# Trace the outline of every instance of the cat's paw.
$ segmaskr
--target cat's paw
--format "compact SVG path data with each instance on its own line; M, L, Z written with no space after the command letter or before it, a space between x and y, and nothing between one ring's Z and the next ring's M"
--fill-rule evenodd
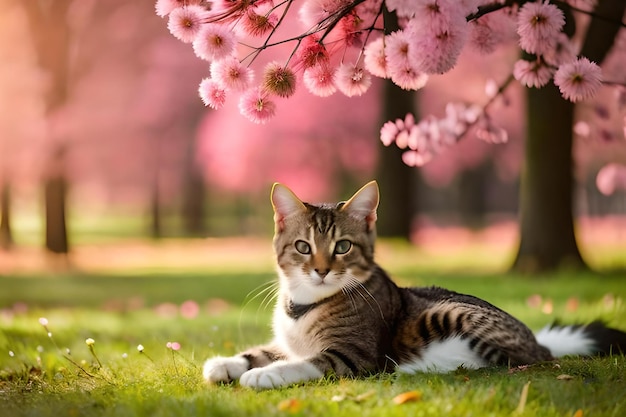
M219 357L219 356L207 360L203 367L203 376L206 381L211 383L230 382L241 377L249 368L249 364L248 360L241 356L227 357Z
M240 384L251 388L260 389L272 389L310 380L322 378L323 374L319 369L309 362L297 362L293 363L283 362L275 362L265 367L252 369L244 373L240 379Z

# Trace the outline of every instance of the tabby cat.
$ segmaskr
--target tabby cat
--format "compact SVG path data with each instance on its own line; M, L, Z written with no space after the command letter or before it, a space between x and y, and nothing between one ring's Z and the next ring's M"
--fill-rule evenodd
M279 291L273 319L274 340L270 344L253 348L232 357L216 357L205 361L203 377L211 383L239 380L241 385L261 389L273 388L320 378L330 373L340 376L352 376L396 370L402 372L447 372L461 367L476 368L499 364L513 366L551 360L556 357L570 354L585 355L619 353L626 347L626 333L609 328L598 322L585 325L547 327L535 336L524 324L505 312L481 299L440 288L399 288L374 260L375 226L379 195L377 183L372 181L359 190L350 200L336 204L310 204L302 202L285 185L275 184L271 195L275 224L274 246L279 273Z

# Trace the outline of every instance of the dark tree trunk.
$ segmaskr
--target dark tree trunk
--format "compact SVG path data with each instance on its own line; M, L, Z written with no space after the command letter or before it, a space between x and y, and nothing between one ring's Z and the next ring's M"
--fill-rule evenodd
M28 18L39 65L46 71L50 79L50 87L44 96L45 112L48 117L52 115L66 104L68 95L69 83L69 69L70 31L67 13L72 0L56 0L52 2L27 1L22 3ZM49 137L52 142L49 164L51 168L45 175L43 180L45 213L45 247L52 252L65 254L69 252L69 248L66 223L66 200L68 184L63 165L66 161L66 146L61 138Z
M416 174L415 168L410 167L402 162L402 155L404 151L393 145L386 147L381 144L380 149L377 173L377 180L382 193L378 213L377 231L380 236L410 238L413 220L415 212ZM415 114L416 104L416 92L403 90L389 80L385 80L383 87L382 122L405 117L407 113ZM397 27L397 18L395 13L384 12L386 30L391 31Z
M564 267L583 269L587 267L579 252L574 232L573 209L573 161L572 157L574 104L562 99L558 90L554 85L550 84L542 89L528 89L527 117L528 123L525 163L522 175L520 200L520 244L513 269L524 272L535 272ZM587 33L581 54L598 63L602 62L612 45L621 26L593 17ZM595 11L598 16L623 17L626 4L623 0L600 0Z
M10 250L14 244L12 233L10 212L11 206L11 191L9 182L5 180L0 185L1 188L0 193L0 248L6 250Z
M189 130L185 136L187 150L185 156L186 160L183 178L182 213L181 211L184 233L189 236L204 236L207 232L207 226L205 216L205 206L207 198L207 187L201 167L197 160L197 145L196 132L199 125L206 112L205 106L197 105L193 107L193 118L190 119Z
M541 89L528 89L526 153L522 175L520 197L520 225L521 239L518 252L513 269L524 272L534 272L562 267L584 268L585 264L579 252L574 233L573 218L573 168L572 149L573 103L563 99L557 87L551 84Z
M66 221L66 205L68 190L68 182L65 175L66 151L64 147L60 146L52 152L52 160L48 168L44 182L45 220L45 246L50 252L58 254L65 254L69 253L69 246Z
M154 239L158 239L163 236L162 225L162 219L161 206L159 185L158 178L156 175L152 184L150 195L150 236Z
M182 211L183 225L185 234L191 236L204 236L207 231L205 216L206 184L197 164L189 164L188 171L185 176Z

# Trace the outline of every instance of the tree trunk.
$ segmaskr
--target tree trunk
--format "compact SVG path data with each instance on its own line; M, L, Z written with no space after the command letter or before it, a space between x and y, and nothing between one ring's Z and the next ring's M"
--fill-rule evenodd
M527 116L528 124L525 161L521 179L520 210L520 246L513 266L514 270L525 272L536 272L565 267L583 269L587 267L579 252L574 232L573 207L573 161L572 157L574 105L561 98L558 88L550 84L542 89L528 89ZM581 54L598 63L602 61L612 46L620 26L597 18L593 18L587 32ZM600 0L595 10L598 16L623 16L626 8L626 3L622 0Z
M58 254L65 254L69 253L69 246L66 222L66 203L68 191L68 182L65 176L64 168L65 162L65 152L63 148L58 148L53 154L53 160L49 173L44 180L45 222L45 246L50 252Z
M384 147L381 143L380 148L377 174L377 178L381 191L381 198L378 212L377 231L380 236L410 238L413 219L415 212L416 174L415 168L410 167L402 162L402 155L404 151L395 146ZM414 91L404 91L389 80L385 80L383 85L382 116L382 122L405 117L407 113L415 113L416 103L416 95ZM386 31L393 31L397 26L397 18L395 13L390 13L385 9L384 15Z
M521 181L520 200L520 225L521 241L513 269L524 272L535 272L563 267L584 268L585 264L579 252L574 233L573 218L573 168L572 149L573 103L564 100L556 86L550 84L541 89L528 89L526 153Z
M69 83L70 29L67 14L73 0L56 0L52 2L27 1L22 3L27 15L39 65L44 69L49 76L50 87L44 96L45 112L48 118L65 106L69 92ZM67 152L66 145L62 139L52 136L47 139L52 142L50 158L50 164L51 170L45 174L44 182L45 228L45 247L52 252L65 254L69 252L69 248L66 224L65 209L68 184L64 171L65 156Z
M14 242L12 234L10 211L11 201L11 192L9 183L6 180L1 183L0 200L0 249L9 250L13 247Z
M205 214L206 186L204 179L200 170L196 163L189 164L185 175L183 187L184 187L182 209L183 225L185 234L189 236L204 236L207 231L205 219Z

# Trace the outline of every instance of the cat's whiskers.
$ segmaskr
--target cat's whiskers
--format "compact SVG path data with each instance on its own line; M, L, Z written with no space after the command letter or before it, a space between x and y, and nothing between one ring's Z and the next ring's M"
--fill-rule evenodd
M358 309L353 295L351 289L353 288L346 286L345 286L341 288L342 293L349 299L355 313L358 315Z
M247 294L242 310L246 308L250 303L262 296L263 298L258 308L257 307L257 312L261 309L267 309L276 297L278 293L279 287L279 283L274 280L273 281L265 282L256 287Z
M345 273L345 275L348 279L348 284L346 287L351 290L354 290L368 305L372 311L376 311L374 308L368 299L368 298L372 300L376 305L381 316L384 320L384 314L380 305L376 299L373 295L365 286L361 281L357 279L354 275ZM365 294L360 291L364 290Z

